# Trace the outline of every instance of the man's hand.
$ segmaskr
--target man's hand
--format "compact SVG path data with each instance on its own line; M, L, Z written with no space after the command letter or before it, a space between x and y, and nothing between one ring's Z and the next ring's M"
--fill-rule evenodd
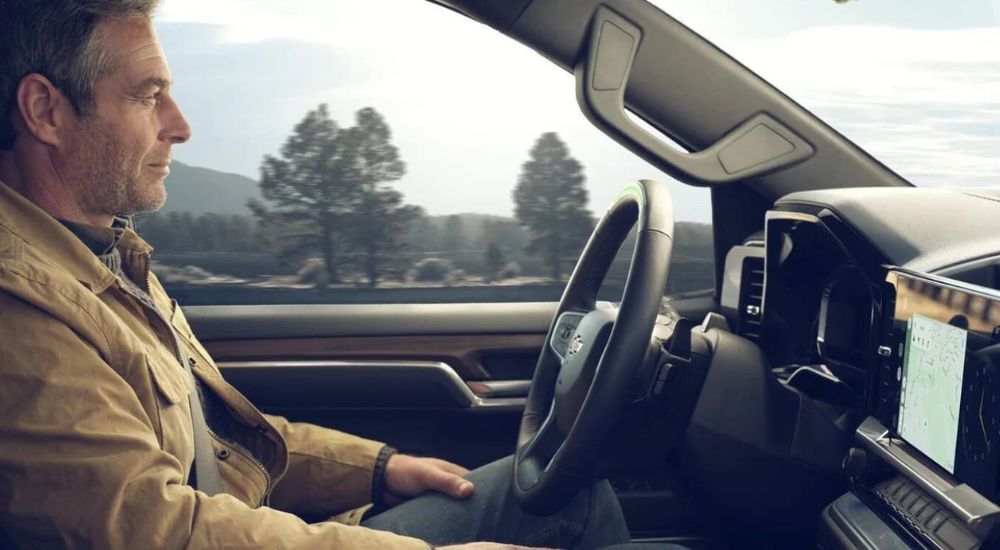
M394 505L430 491L437 491L458 499L465 499L474 493L474 485L462 477L468 473L468 469L440 459L415 457L401 454L396 454L390 457L386 465L383 499L388 505Z

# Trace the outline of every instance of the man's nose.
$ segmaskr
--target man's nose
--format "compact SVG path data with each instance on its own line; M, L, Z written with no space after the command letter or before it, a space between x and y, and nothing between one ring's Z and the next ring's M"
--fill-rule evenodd
M173 99L168 96L163 102L162 107L164 107L163 122L164 124L160 138L173 144L179 144L187 142L191 138L192 132L191 128L179 107Z

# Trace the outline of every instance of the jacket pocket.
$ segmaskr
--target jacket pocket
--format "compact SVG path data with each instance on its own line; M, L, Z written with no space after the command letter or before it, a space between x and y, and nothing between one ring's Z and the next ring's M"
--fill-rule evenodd
M185 370L179 364L176 359L164 357L154 352L150 352L146 357L149 370L155 386L167 405L174 405L187 398L189 393L193 388L193 383Z
M188 395L194 388L193 382L184 369L179 365L177 360L157 350L149 350L146 360L156 395L156 408L157 435L162 450L176 457L183 467L184 476L188 475L194 458L193 429L190 407L188 401Z

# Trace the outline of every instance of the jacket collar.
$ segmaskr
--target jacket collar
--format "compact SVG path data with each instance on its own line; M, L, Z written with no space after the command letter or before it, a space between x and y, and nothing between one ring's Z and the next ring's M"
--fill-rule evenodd
M122 217L115 217L111 227L100 227L57 218L58 221L75 235L96 255L100 257L114 253L117 245L123 234L126 223Z
M52 260L52 262L66 270L79 281L96 293L104 292L116 279L116 275L71 231L49 214L0 180L0 225ZM116 246L120 250L146 254L151 252L152 248L127 227Z

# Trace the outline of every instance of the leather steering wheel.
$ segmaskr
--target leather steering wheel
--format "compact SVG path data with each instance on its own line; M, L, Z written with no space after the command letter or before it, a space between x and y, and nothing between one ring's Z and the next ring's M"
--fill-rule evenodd
M637 372L649 352L652 333L667 280L672 247L673 225L672 201L666 186L657 182L643 180L625 187L597 224L567 284L538 361L522 418L514 460L513 491L522 508L535 514L549 514L563 507L578 491L592 483L595 467L603 453L602 446L630 401ZM616 310L597 306L597 293L611 264L631 228L637 224L637 237L620 307Z

